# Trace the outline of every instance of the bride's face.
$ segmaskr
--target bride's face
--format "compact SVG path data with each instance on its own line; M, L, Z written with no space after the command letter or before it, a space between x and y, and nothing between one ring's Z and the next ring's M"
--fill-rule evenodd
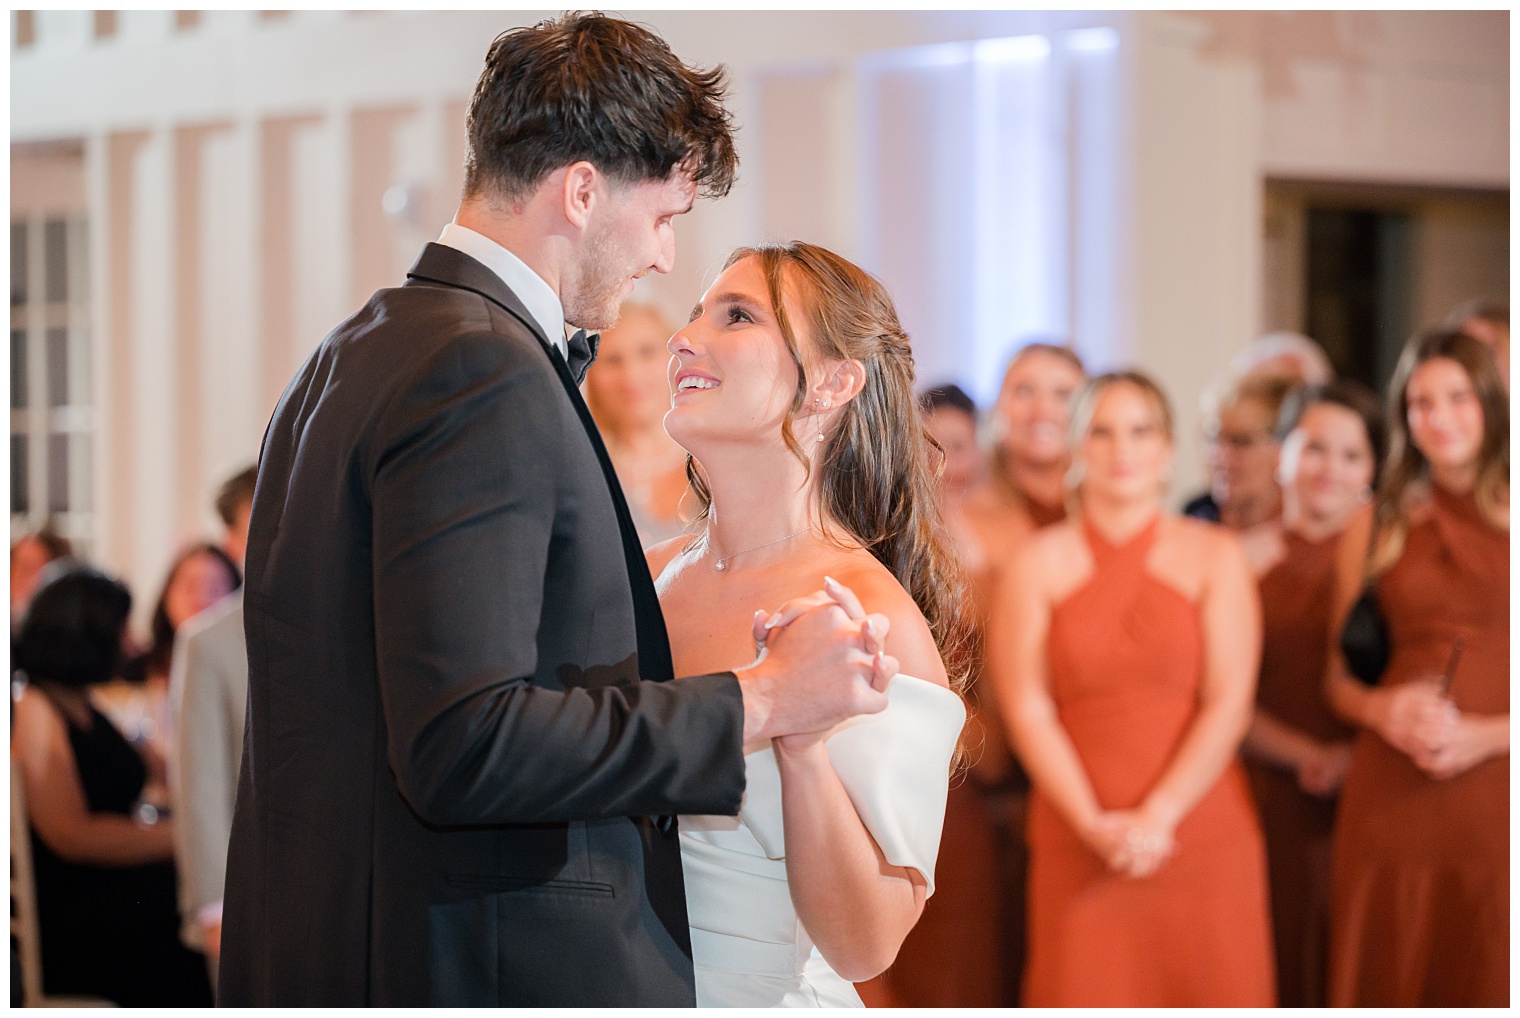
M689 323L675 334L667 345L673 355L668 369L672 393L671 408L665 417L666 430L676 441L700 459L700 450L718 444L784 443L779 429L790 412L799 372L779 329L762 272L755 258L747 258L726 269L693 310ZM800 323L800 310L788 298L786 309L795 329Z

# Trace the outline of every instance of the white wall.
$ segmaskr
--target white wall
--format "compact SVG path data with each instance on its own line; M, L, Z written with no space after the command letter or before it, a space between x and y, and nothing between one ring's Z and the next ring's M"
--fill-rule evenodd
M1172 495L1180 500L1202 488L1202 423L1198 399L1207 384L1224 369L1232 355L1256 334L1261 280L1258 237L1260 232L1259 119L1257 72L1250 64L1218 64L1198 53L1207 32L1189 21L1159 17L1141 19L1130 48L1132 173L1127 196L1132 226L1127 293L1129 336L1125 359L1156 375L1172 399L1177 447Z

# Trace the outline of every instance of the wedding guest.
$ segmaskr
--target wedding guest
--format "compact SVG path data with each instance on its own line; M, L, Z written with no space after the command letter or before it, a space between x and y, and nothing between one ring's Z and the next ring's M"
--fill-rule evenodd
M44 567L57 559L71 557L73 553L71 543L65 538L45 528L39 531L22 536L11 546L10 563L10 598L12 631L16 628L38 586Z
M627 500L643 545L647 547L683 533L680 502L687 489L686 454L665 432L663 420L672 403L667 371L670 357L665 345L674 330L656 308L648 305L630 304L624 306L618 324L602 334L599 352L585 379L586 401L597 422Z
M1351 677L1344 654L1334 653L1326 685L1335 711L1359 727L1341 797L1333 848L1329 1003L1333 1006L1506 1006L1509 1002L1509 660L1509 421L1507 396L1493 357L1479 342L1454 330L1435 330L1418 337L1403 351L1389 394L1390 452L1375 502L1375 526L1367 573L1392 649L1375 687ZM1340 592L1349 606L1358 588Z
M1463 332L1482 343L1493 352L1498 370L1507 391L1509 382L1509 318L1507 302L1483 298L1479 298L1462 304L1451 312L1446 323L1448 327Z
M223 548L211 543L196 543L182 552L171 566L150 622L150 642L147 650L126 668L127 678L108 683L96 691L99 704L126 736L157 762L146 797L157 805L167 805L170 796L164 773L172 764L169 760L173 744L169 691L169 678L176 632L185 622L231 593L241 582L239 570Z
M990 532L1016 514L1040 527L1065 518L1064 476L1068 462L1065 434L1072 397L1085 378L1081 359L1068 347L1037 341L1021 348L1010 361L992 414L997 437L988 481L970 504L975 515Z
M857 987L869 1007L994 1007L1002 1005L1004 956L1001 876L994 830L981 784L973 776L953 780L948 793L937 871L938 887L886 973ZM959 386L947 385L926 390L919 399L927 430L944 454L937 485L941 516L963 570L979 562L977 539L964 520L965 501L984 472L983 456L977 441L977 407ZM974 769L989 757L989 738L981 722L988 709L974 697L974 682L964 693L970 710L962 741L962 756ZM993 729L993 738L1001 740L1000 727Z
M167 689L176 632L189 619L215 604L238 588L242 582L240 570L226 550L217 544L202 542L190 546L180 553L170 568L150 622L150 643L145 655L144 666L147 681L151 687L158 686Z
M1260 637L1260 611L1248 562L1233 534L1163 513L1162 499L1173 453L1171 411L1154 381L1134 371L1099 376L1084 390L1072 414L1073 478L1079 516L1033 537L998 592L1007 621L987 633L988 666L1021 760L1035 786L1030 808L1029 957L1022 998L1027 1006L1270 1006L1274 1000L1265 862L1260 829L1236 752L1249 723Z
M1250 532L1277 519L1283 507L1277 475L1280 446L1274 430L1284 399L1297 383L1284 375L1247 375L1228 385L1210 407L1205 426L1210 491L1186 503L1183 514L1222 524L1246 538L1248 554L1253 552Z
M149 765L92 703L89 689L114 674L132 598L123 585L95 571L74 566L50 575L38 591L18 631L12 664L28 679L15 704L11 762L19 769L30 827L45 989L46 993L98 996L124 1006L209 1006L212 1002L204 960L178 942L171 819L148 824L136 808L149 775Z
M170 772L170 791L175 819L182 938L189 947L206 953L214 977L220 942L222 901L226 862L246 714L248 670L244 633L242 592L240 588L178 626L171 664L169 690L176 765ZM215 498L216 509L226 529L221 548L241 571L257 471L251 466L224 482Z
M978 409L974 401L957 385L949 384L925 390L920 397L920 406L927 428L943 452L943 463L937 484L942 516L958 547L975 540L965 520L966 502L987 474L985 458L978 441ZM963 567L967 556L961 552Z
M1257 566L1264 623L1255 715L1242 747L1266 838L1280 1006L1324 1007L1329 927L1329 863L1337 793L1349 762L1352 730L1330 710L1323 688L1335 609L1336 571L1343 543L1359 539L1364 551L1366 527L1351 524L1368 515L1384 435L1377 397L1358 384L1344 379L1321 387L1301 387L1288 397L1277 425L1284 511L1270 538L1267 554Z

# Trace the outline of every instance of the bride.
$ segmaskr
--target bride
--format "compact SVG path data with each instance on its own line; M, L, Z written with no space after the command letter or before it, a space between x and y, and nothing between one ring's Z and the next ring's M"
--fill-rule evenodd
M746 747L747 791L739 817L681 817L681 841L699 1006L862 1006L850 983L873 977L888 967L931 893L952 757L966 714L956 690L964 680L967 627L959 578L945 545L932 494L933 452L914 402L912 356L889 297L876 279L828 250L800 242L738 251L670 344L673 398L666 429L687 451L703 529L648 550L679 675L734 668L763 653L767 636L819 600L796 595L823 588L850 617L886 616L888 651L901 663L883 712L855 718L832 730ZM773 616L747 614L755 603L785 605Z

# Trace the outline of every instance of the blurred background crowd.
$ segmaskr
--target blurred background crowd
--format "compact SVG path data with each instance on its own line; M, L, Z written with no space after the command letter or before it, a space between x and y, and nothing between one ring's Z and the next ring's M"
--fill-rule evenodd
M892 969L861 989L869 1005L1134 1004L1221 1000L1285 1004L1508 1004L1508 12L906 12L790 14L680 12L641 15L690 63L730 65L744 179L729 198L683 217L676 272L647 281L603 343L584 387L647 545L684 532L685 453L665 435L667 339L730 247L791 236L830 245L882 276L912 337L927 424L944 451L941 514L969 579L981 638L963 772L953 781L935 894ZM13 939L13 1003L60 996L145 1005L209 1003L247 683L238 588L258 441L279 392L318 338L380 286L392 285L452 212L461 166L464 103L490 38L533 13L12 12L12 853L23 935ZM1210 789L1176 814L1099 809L1179 783ZM1219 597L1237 554L1255 595L1243 609ZM1154 509L1166 524L1116 539L1104 522Z

